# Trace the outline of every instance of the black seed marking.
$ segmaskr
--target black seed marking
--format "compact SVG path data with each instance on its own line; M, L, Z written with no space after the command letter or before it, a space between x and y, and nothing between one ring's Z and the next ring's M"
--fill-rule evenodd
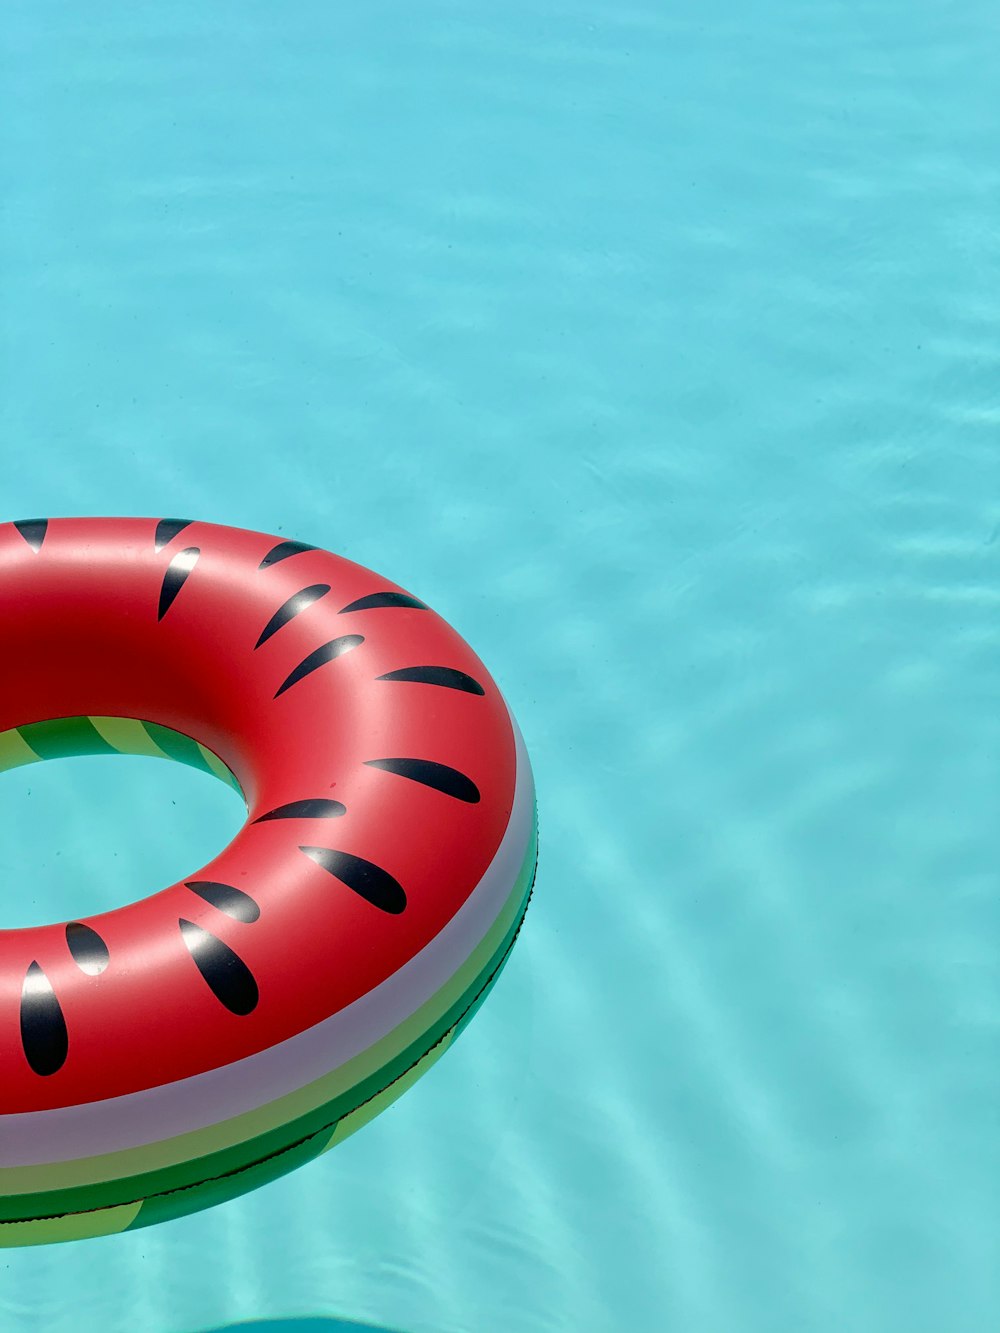
M218 1000L231 1012L240 1016L249 1015L255 1008L259 999L258 985L248 967L230 947L206 930L187 920L180 919L179 923L184 942L204 980Z
M174 519L163 519L158 522L155 532L154 540L155 550L159 551L173 540L178 533L191 524L192 520Z
M402 887L394 877L382 868L364 859L342 851L318 847L300 846L300 850L321 867L375 907L389 914L401 914L406 906L406 896Z
M346 635L333 640L321 646L308 655L291 673L277 691L274 697L278 697L293 685L323 665L331 661L364 642L364 637L360 635Z
M29 520L16 521L14 525L18 532L35 552L39 552L47 532L48 520L44 519L33 519Z
M376 679L383 681L391 681L423 683L445 687L481 696L485 694L483 686L473 678L462 671L448 667L427 665L403 668L384 674Z
M330 585L316 584L303 589L287 600L275 613L268 622L255 645L255 649L259 647L288 622L324 596L330 591Z
M200 554L200 549L192 547L179 552L172 558L164 576L159 599L158 620L162 619L172 604L195 565Z
M280 543L271 549L261 562L258 569L262 570L296 554L318 549L315 545L289 540Z
M80 922L70 922L65 929L66 939L72 958L82 972L92 976L101 975L110 962L108 946L94 929Z
M244 891L226 884L209 881L189 881L185 885L206 902L215 907L234 919L246 923L256 922L260 916L260 907L254 899Z
M20 1009L20 1029L23 1051L31 1068L37 1075L46 1076L56 1073L65 1062L68 1051L68 1035L63 1013L51 985L37 961L33 961L28 968L23 984Z
M346 808L340 801L324 798L311 798L292 802L276 808L251 822L255 823L292 818L327 818L341 816L346 813Z
M449 766L429 760L416 758L387 758L365 761L366 765L399 775L432 788L468 803L478 803L481 799L479 790L475 783L463 773Z
M409 594L392 591L384 591L371 594L363 597L342 608L340 614L357 611L384 608L398 608L429 609L425 604Z

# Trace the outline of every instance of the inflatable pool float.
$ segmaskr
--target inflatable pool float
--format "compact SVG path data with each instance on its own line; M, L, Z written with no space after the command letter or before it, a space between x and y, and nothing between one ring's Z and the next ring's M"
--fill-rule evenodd
M247 822L213 861L185 879L118 910L57 925L0 931L0 1244L14 1245L90 1237L157 1223L235 1197L318 1156L380 1112L440 1056L481 1004L509 955L532 892L537 846L534 788L522 737L496 685L463 638L416 597L358 565L302 542L196 521L125 518L66 518L0 524L0 612L7 650L0 656L0 770L65 755L124 753L161 756L192 764L231 784L247 803Z

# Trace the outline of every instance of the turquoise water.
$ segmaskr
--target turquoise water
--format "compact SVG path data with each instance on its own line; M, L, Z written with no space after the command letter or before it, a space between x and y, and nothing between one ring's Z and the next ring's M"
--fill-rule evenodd
M665 0L318 4L7 1L0 31L0 458L3 518L106 512L193 516L297 536L374 567L431 602L468 638L496 675L523 727L538 779L542 845L538 888L515 954L485 1008L448 1056L383 1117L316 1164L214 1212L119 1238L0 1254L0 1324L11 1333L189 1333L254 1319L315 1315L424 1333L987 1333L1000 1326L1000 763L1000 166L1000 27L987 0L668 5ZM60 762L2 776L4 924L18 925L123 901L200 865L239 824L238 798L190 770L125 759Z

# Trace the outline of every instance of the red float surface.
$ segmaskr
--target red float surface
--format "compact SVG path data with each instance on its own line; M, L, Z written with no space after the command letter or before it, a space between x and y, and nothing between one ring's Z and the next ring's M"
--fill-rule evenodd
M515 774L514 740L506 705L482 663L460 636L432 610L398 605L343 611L357 599L400 588L370 571L322 550L304 550L261 569L261 562L284 538L193 521L156 550L157 519L50 519L37 550L12 523L0 525L0 731L58 717L111 716L144 719L187 734L213 750L236 772L251 806L247 825L212 862L140 902L83 921L106 942L109 960L101 975L85 975L68 951L65 924L0 932L0 1112L27 1111L106 1098L177 1080L260 1051L336 1013L390 976L437 934L468 897L497 851L511 812ZM69 1049L59 1069L41 1076L29 1064L23 1044L22 995L29 965L37 963L61 1008ZM181 933L181 919L202 928L242 960L260 991L251 1013L232 1013L208 985ZM372 862L403 886L406 909L393 913L373 904L299 849L308 844ZM399 757L431 761L467 776L481 799L462 799L369 762ZM187 880L220 882L249 894L260 909L256 921L236 920L185 886ZM378 677L414 665L445 667L471 676L484 693ZM342 802L346 812L336 817L252 820L288 803L322 798ZM317 584L330 588L256 647L263 629L287 600ZM278 693L283 683L320 645L350 636L363 639ZM191 566L160 617L164 587ZM25 864L5 887L31 883L32 867ZM170 835L165 824L145 831L151 841Z

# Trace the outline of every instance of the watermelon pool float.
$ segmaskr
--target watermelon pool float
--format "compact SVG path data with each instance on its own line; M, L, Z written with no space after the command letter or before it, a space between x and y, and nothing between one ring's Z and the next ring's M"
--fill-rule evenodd
M8 648L0 657L0 770L65 755L126 753L162 756L195 765L236 787L249 811L237 836L211 863L180 881L122 909L57 925L0 931L0 1244L17 1245L88 1237L137 1228L231 1199L325 1152L383 1109L440 1056L480 1005L510 953L534 885L537 839L533 782L521 735L494 681L464 640L420 600L370 571L306 543L197 521L129 518L65 518L0 524L0 615Z

